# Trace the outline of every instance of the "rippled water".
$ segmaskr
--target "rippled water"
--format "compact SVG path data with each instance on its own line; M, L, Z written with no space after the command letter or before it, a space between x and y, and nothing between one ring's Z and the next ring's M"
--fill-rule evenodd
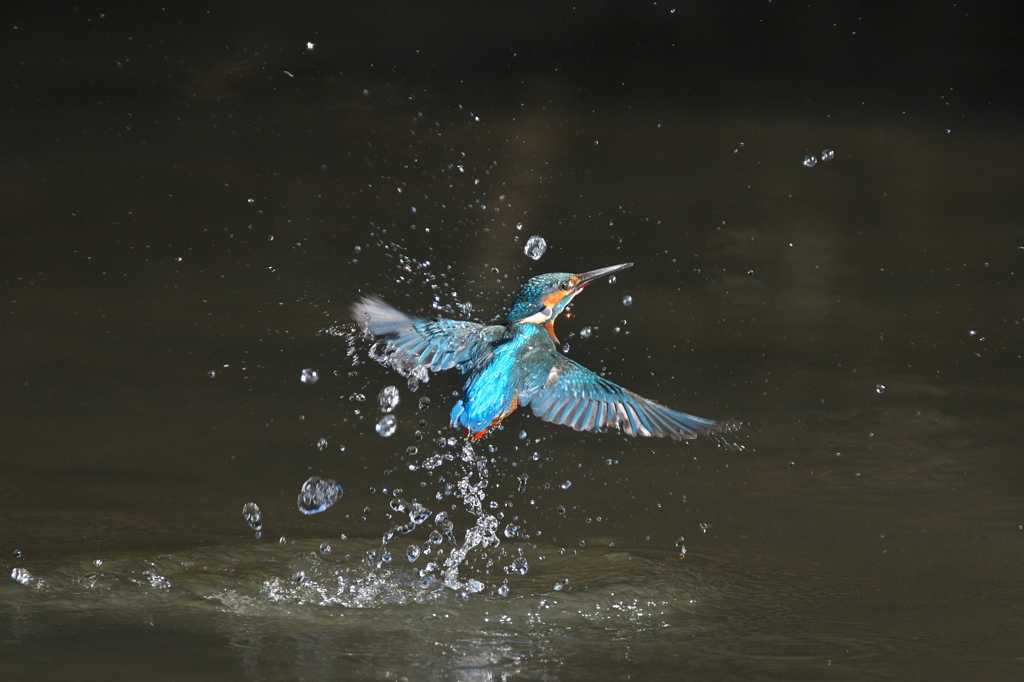
M534 83L515 107L362 78L358 85L321 78L315 91L236 91L223 61L196 77L196 96L157 104L94 104L3 112L1 170L8 183L3 276L4 447L0 453L0 594L0 670L13 679L682 679L1017 679L1024 605L1018 585L1024 554L1020 443L1024 245L1016 200L1022 142L1019 131L898 116L880 121L853 117L826 124L783 114L702 115L669 107L601 110L549 106L560 85ZM744 423L726 439L680 443L574 432L519 412L472 450L447 424L458 380L450 373L407 379L378 363L349 320L349 305L369 292L410 313L492 322L527 277L546 271L584 271L628 260L637 266L587 289L557 328L565 353L635 391L688 413Z

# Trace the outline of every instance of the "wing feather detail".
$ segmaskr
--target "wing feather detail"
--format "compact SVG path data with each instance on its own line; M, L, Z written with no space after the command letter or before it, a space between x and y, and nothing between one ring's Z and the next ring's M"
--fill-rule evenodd
M529 405L536 416L552 423L569 426L578 431L602 432L611 429L617 429L634 436L668 437L677 440L692 439L699 435L731 430L736 426L734 422L711 420L676 411L630 391L600 376L557 352L552 348L549 354L545 354L545 362L551 361L551 369L547 374L547 380L527 388L520 396L521 405ZM535 362L540 359L535 355L531 360Z
M427 371L444 371L487 355L492 344L504 334L506 328L444 318L431 319L415 317L398 310L376 297L367 296L353 304L350 311L353 319L366 335L385 344L385 352L375 358L406 376L415 376L421 380L427 380Z

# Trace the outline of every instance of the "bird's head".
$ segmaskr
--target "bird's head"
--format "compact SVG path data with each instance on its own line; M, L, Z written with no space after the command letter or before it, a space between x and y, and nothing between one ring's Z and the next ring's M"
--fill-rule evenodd
M545 325L557 342L552 326L555 319L584 287L598 279L631 267L634 263L625 263L578 274L566 273L550 273L531 278L518 292L506 319L506 324L523 323Z

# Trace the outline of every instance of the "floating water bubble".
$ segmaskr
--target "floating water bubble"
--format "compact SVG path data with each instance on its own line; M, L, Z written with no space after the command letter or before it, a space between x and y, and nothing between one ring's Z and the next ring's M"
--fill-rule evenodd
M566 514L566 508L562 505L558 505L556 508L556 512L561 515L562 515Z
M306 368L301 371L300 378L302 383L311 385L316 383L319 379L319 375L317 371L311 368Z
M409 545L407 552L407 558L410 563L415 562L419 557L421 553L420 548L416 545Z
M580 336L585 339L591 338L593 332L593 328L589 326L584 326L580 331Z
M633 299L631 295L627 295L623 297L622 304L627 307L631 306L633 302Z
M418 407L421 411L429 409L431 402L430 398L426 397L421 397L418 402Z
M377 423L375 427L377 433L383 437L390 437L395 433L397 426L397 420L393 415L389 414L381 418Z
M519 556L508 566L504 569L507 574L513 574L526 575L529 569L528 563L525 557Z
M813 155L806 155L803 161L803 165L809 168L814 167L817 163L817 158Z
M834 159L834 151L830 149L826 148L827 149L822 150L820 158L821 162L829 162Z
M400 396L398 388L394 385L390 385L381 390L377 398L377 402L381 411L385 413L390 413L397 407L400 401Z
M542 237L534 235L529 238L524 248L524 252L527 257L533 260L538 260L542 257L546 250L547 246L546 240Z
M242 514L250 528L255 531L257 540L261 537L261 532L263 525L261 509L254 502L248 502L243 507Z
M309 515L323 512L335 504L343 496L343 487L334 480L312 476L304 483L297 499L297 504L300 512Z
M11 578L22 585L29 585L33 579L31 574L26 568L14 568L11 573Z
M876 389L876 393L880 394L884 394L886 390L886 386L882 384L877 384L875 388Z

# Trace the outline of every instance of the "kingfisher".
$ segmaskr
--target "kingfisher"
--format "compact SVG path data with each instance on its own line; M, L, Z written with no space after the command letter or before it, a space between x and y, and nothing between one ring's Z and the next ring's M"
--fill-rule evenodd
M520 406L529 406L537 417L554 424L567 425L578 431L601 432L614 429L635 436L667 437L678 440L731 430L736 422L711 420L676 411L619 386L566 357L559 350L553 323L575 297L592 282L632 266L631 262L580 273L550 273L533 277L518 291L502 325L485 325L467 321L409 316L374 296L364 296L350 308L352 316L365 335L379 342L377 359L408 377L426 382L430 372L458 368L464 388L451 411L452 425L464 429L472 440L481 439Z

